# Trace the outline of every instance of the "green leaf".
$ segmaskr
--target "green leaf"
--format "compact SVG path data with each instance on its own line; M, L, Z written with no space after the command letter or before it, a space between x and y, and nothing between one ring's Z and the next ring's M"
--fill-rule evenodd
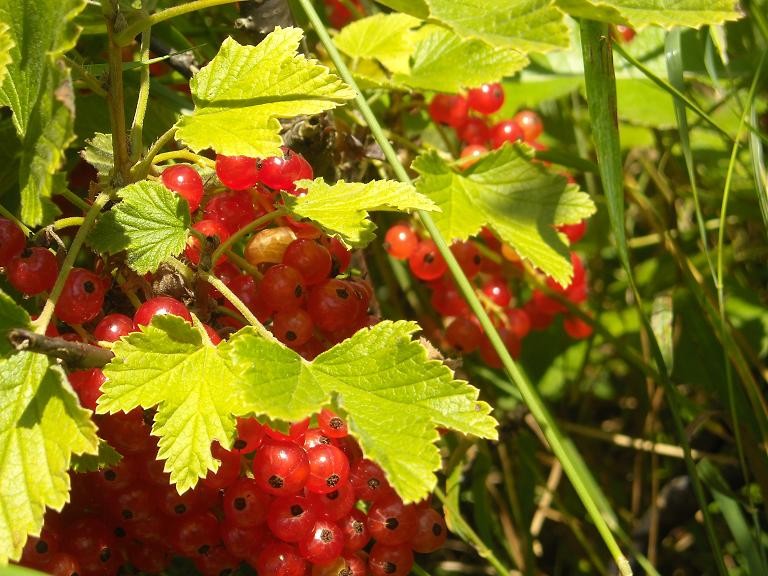
M76 396L69 386L62 368L51 364L47 357L35 353L21 352L0 361L0 459L0 531L0 564L19 559L27 534L38 533L42 526L45 507L61 510L68 498L69 482L68 471L72 454L95 453L97 449L96 429L89 417L89 412L80 407Z
M180 492L193 487L199 478L218 469L219 463L211 454L211 442L216 441L229 448L234 440L235 421L232 415L242 403L239 384L226 356L227 344L216 347L203 342L200 332L182 319L174 316L154 317L151 324L117 342L113 349L116 357L103 369L107 379L102 386L103 395L99 398L98 413L128 411L138 406L146 408L158 406L151 434L160 437L158 458L166 460L165 468Z
M65 158L65 151L75 137L73 132L75 109L73 88L69 72L60 62L47 70L45 88L33 112L23 140L19 178L21 193L21 219L30 226L36 226L46 221L46 215L50 214L49 201L57 181L57 173Z
M177 138L196 151L211 147L221 154L266 157L278 154L281 143L279 118L289 118L304 114L316 114L335 107L354 97L354 92L325 67L296 53L303 34L299 28L276 28L258 46L243 46L230 38L226 39L215 58L195 75L190 85L195 105L194 113L181 119L178 124Z
M512 75L528 65L528 59L522 52L506 47L494 46L480 39L463 39L456 33L446 28L431 26L433 32L420 42L413 56L410 72L395 74L394 80L415 88L454 93L465 87L475 87L487 82L492 82L504 77Z
M14 350L8 339L8 332L15 328L30 328L30 318L26 310L16 304L12 298L0 289L0 357L4 357Z
M94 136L86 141L86 148L79 153L83 159L94 167L97 171L99 182L106 182L114 166L114 155L113 150L112 135L96 132Z
M531 162L533 149L525 145L506 146L489 154L463 172L453 168L434 151L419 156L411 166L420 174L415 189L436 202L442 211L434 216L435 222L446 240L464 240L478 233L483 226L488 226L505 242L511 245L519 254L563 285L568 285L573 273L565 238L555 230L555 226L578 222L594 213L595 207L591 199L576 186L568 184L564 177L549 173L539 165Z
M377 2L400 12L406 13L422 19L429 17L429 9L425 0L376 0Z
M2 86L8 66L12 60L11 54L11 50L15 45L10 33L8 25L0 21L0 86Z
M439 361L428 359L426 348L410 336L419 329L416 323L384 321L371 328L363 330L309 362L275 341L264 339L250 329L243 330L231 340L233 360L240 373L249 409L255 413L289 421L298 420L317 412L334 398L337 406L345 412L350 432L359 442L365 455L380 464L393 486L405 501L416 501L426 496L436 485L434 473L440 466L440 454L434 443L440 438L435 427L439 426L486 438L497 439L496 422L490 415L490 406L477 400L478 390L463 381L453 379L453 372Z
M285 196L286 207L297 216L310 219L321 226L330 235L336 235L349 247L364 247L374 238L375 225L368 218L369 211L408 211L422 209L434 212L437 208L434 202L417 192L412 185L390 180L379 180L366 183L347 183L342 180L332 185L326 184L321 177L312 181L303 180L296 183L297 187L307 189L307 194L301 197Z
M532 52L545 52L568 47L568 32L563 13L555 5L554 0L498 0L494 2L486 2L482 0L425 0L429 7L430 18L448 26L463 38L476 38L497 46L504 46L513 48L523 53ZM404 9L405 12L416 15L412 9ZM414 5L415 10L419 11L419 5Z
M334 42L340 50L352 58L361 59L376 59L392 72L408 73L409 69L409 59L416 47L418 35L412 30L422 24L421 20L408 15L399 13L387 14L380 13L353 22L343 28L338 35L334 38Z
M56 57L74 46L80 31L71 21L86 7L86 0L38 0L32 1L0 0L0 22L9 25L10 37L14 44L10 51L11 62L7 68L7 73L0 87L0 103L11 107L17 132L22 137L27 133L35 115L35 109L41 100L50 96L49 84L47 78Z
M90 472L99 470L117 465L121 461L122 457L111 445L100 439L98 445L98 449L96 454L84 454L73 457L71 465L71 469L75 472L79 473Z
M654 25L669 28L680 26L698 28L704 25L711 25L739 19L743 15L738 9L738 4L733 0L677 0L671 4L666 0L557 0L557 5L563 10L575 17L627 25L639 28Z
M139 274L156 271L159 265L169 258L180 254L184 249L190 224L190 214L185 200L158 182L142 181L125 187L119 191L118 195L122 201L112 207L111 211L103 214L89 236L89 244L98 251L113 254L127 249L127 264Z

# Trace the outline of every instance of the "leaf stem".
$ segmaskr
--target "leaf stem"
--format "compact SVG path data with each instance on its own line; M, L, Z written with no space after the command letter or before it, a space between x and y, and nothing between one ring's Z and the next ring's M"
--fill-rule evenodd
M26 350L43 354L64 360L70 367L87 368L100 368L106 365L114 356L110 350L82 342L74 342L58 337L50 337L27 330L15 329L8 332L8 339L17 351Z
M116 187L121 187L127 184L129 180L129 155L125 116L125 107L123 81L123 67L121 46L117 43L114 28L116 13L112 3L108 1L102 1L102 10L107 23L107 28L109 41L108 52L108 66L107 101L108 99L114 158L114 175Z
M78 73L90 90L97 95L106 98L107 94L101 82L94 76L82 65L78 62L63 54L62 58L67 65Z
M525 402L542 429L553 451L565 470L573 486L620 569L623 575L631 574L631 570L608 524L607 517L615 525L615 515L599 508L598 501L605 501L581 456L567 439L562 434L535 387L529 382L512 358L478 299L472 287L436 226L429 213L420 210L418 214L447 263L452 275L469 305L479 320L508 375L518 387ZM410 183L411 179L392 146L385 136L377 119L365 100L353 77L322 23L310 0L299 0L320 39L343 80L355 90L355 100L373 135L398 178L403 182ZM509 573L494 557L495 566L502 573Z
M153 160L158 154L174 137L177 129L176 125L173 125L152 144L144 156L142 160L136 163L131 167L130 172L131 178L135 180L144 178L148 172Z
M59 219L53 222L54 229L58 230L70 227L76 226L80 226L84 221L84 217L74 216Z
M185 3L165 9L139 19L121 31L115 38L115 42L120 46L124 46L128 44L133 40L135 36L156 24L181 15L211 7L233 3L238 0L193 0L195 1Z
M56 194L62 196L72 204L76 206L86 213L90 210L91 205L65 187L55 192Z
M171 151L159 154L154 157L151 164L158 164L170 160L174 160L181 159L190 161L207 168L214 168L216 163L212 160L203 156L196 154L188 150L179 150L177 151Z
M131 157L132 161L136 160L141 156L141 152L143 148L143 130L144 120L146 113L150 87L150 72L148 60L149 60L151 29L147 28L142 34L140 50L140 55L143 66L140 73L140 86L135 111L130 133L131 137Z
M61 267L60 272L42 311L37 319L32 324L36 333L44 334L51 320L57 302L63 289L64 285L82 246L98 215L111 197L107 192L102 192L96 198L84 217L82 224L76 234Z
M211 262L216 263L221 255L230 248L233 244L246 235L251 232L262 227L272 221L284 215L288 214L288 210L284 208L278 208L256 219L233 234L218 246L214 251L211 257Z

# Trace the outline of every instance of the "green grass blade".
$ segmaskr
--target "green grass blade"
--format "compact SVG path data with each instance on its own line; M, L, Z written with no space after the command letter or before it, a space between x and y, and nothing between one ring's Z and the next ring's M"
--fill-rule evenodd
M478 318L493 347L498 354L508 375L518 388L526 404L541 427L555 455L561 463L565 472L623 575L632 574L628 562L621 550L609 524L616 524L615 513L609 513L598 505L598 501L604 499L592 477L578 452L572 449L567 437L563 434L534 386L527 379L512 358L478 299L472 287L429 214L420 210L419 216L445 259L458 286L471 308ZM360 91L349 69L327 33L310 0L298 0L308 16L342 79L357 91L356 104L397 177L404 182L410 182L410 178L391 144L386 137L376 117Z
M684 451L686 465L701 509L708 538L719 573L723 576L727 574L719 544L707 505L706 497L694 464L678 407L678 393L669 378L669 372L649 320L644 312L642 301L632 273L625 233L623 173L618 123L616 86L613 62L611 36L608 24L585 20L581 22L581 35L587 96L595 146L603 187L607 202L609 218L619 258L626 273L642 323L650 345L652 355L657 366L670 408L679 441Z
M757 194L764 225L766 229L766 234L768 237L768 171L766 171L766 161L762 145L758 136L755 132L751 132L750 137L750 149L755 181L755 190ZM758 121L756 105L754 101L751 106L750 115L750 124L756 127Z
M675 112L682 151L685 161L692 192L696 217L702 246L710 271L713 282L716 281L715 267L710 254L698 191L693 155L690 144L690 135L685 102L675 94L673 97ZM682 93L685 88L683 77L683 64L680 29L675 29L668 33L666 39L666 62L669 80L672 86Z
M626 61L636 68L660 88L681 101L690 109L704 120L708 124L730 141L733 140L732 136L723 128L712 119L710 115L691 99L686 95L675 87L656 75L647 67L631 55L618 43L614 44L615 51L619 53Z

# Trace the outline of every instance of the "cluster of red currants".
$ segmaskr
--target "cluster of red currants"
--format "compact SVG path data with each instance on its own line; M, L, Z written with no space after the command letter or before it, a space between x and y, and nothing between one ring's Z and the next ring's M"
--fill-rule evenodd
M125 456L117 466L85 474L72 474L72 500L61 514L48 513L40 536L28 539L21 563L58 576L103 576L131 572L162 573L176 556L190 559L202 575L227 576L246 563L263 576L408 575L414 561L414 554L436 551L448 536L443 516L426 501L405 506L376 464L363 458L358 444L348 435L345 422L330 410L321 411L313 428L308 419L295 424L284 434L251 418L238 419L236 442L230 452L215 444L213 453L221 462L220 468L180 496L157 460L157 447L141 412L98 417L102 435Z

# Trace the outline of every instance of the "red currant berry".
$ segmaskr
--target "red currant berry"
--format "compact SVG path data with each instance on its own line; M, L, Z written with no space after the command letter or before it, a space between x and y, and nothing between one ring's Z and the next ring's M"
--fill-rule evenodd
M409 574L414 562L413 552L407 544L392 546L377 542L371 550L368 563L370 576L405 576Z
M82 406L91 410L96 410L97 401L101 394L100 386L105 382L106 378L101 369L95 368L71 372L68 376L70 383L77 394Z
M212 455L220 461L220 465L216 472L209 471L206 477L202 481L204 486L212 490L218 490L226 488L236 482L240 474L241 466L241 461L240 454L234 451L226 450L217 443L212 446Z
M505 307L511 302L512 294L504 278L499 276L489 278L484 284L482 288L483 293L487 296L490 301L500 307Z
M482 262L482 258L477 248L473 242L470 241L454 242L450 247L451 251L465 274L470 279L474 278L480 271Z
M256 418L238 418L236 428L237 436L232 449L241 454L247 454L253 452L261 446L264 438L264 428Z
M469 109L467 99L462 96L458 95L436 94L430 103L428 109L429 114L432 120L436 123L449 125L455 128L459 128L467 121Z
M443 277L432 284L432 294L430 300L433 308L443 316L462 316L470 313L469 308L464 298L450 277Z
M185 164L176 164L165 169L162 174L161 178L164 185L169 189L175 192L186 200L188 204L190 212L194 212L199 207L203 194L203 185L202 178L194 168Z
M13 222L4 218L0 218L0 267L6 267L11 259L20 254L23 250L26 244L26 237L20 228Z
M310 315L307 311L301 308L289 311L277 312L274 316L271 330L278 340L292 348L296 348L302 346L310 340L314 331L314 324Z
M255 480L248 478L241 478L223 490L222 506L225 518L228 523L235 526L250 527L262 524L267 520L267 516L272 500L270 496L262 491Z
M269 318L271 312L259 296L258 284L252 276L245 274L241 274L229 282L228 286L231 290L262 323ZM227 300L223 305L231 310L236 310L233 304Z
M397 495L392 492L388 495L380 498L369 509L366 524L371 536L379 542L390 545L404 544L415 534L417 526L417 516L413 506L406 506Z
M23 250L19 255L11 259L6 270L8 280L12 286L24 294L29 295L34 295L50 291L54 286L59 270L56 256L46 248L36 247Z
M296 444L303 445L305 434L309 428L310 420L311 419L307 418L306 419L292 423L289 428L287 434L275 428L268 426L264 426L265 433L269 438L283 442L290 442Z
M173 535L173 548L183 555L190 557L206 554L222 542L219 527L219 523L215 515L210 512L199 513L181 517L176 523Z
M322 494L334 491L347 482L349 477L349 462L345 454L339 449L332 445L318 445L307 451L310 470L305 486L308 491Z
M257 159L245 156L229 156L217 155L216 162L216 172L219 179L225 186L233 190L244 190L253 186L259 182L259 172Z
M306 536L315 524L316 514L309 502L305 497L297 495L278 497L272 502L267 515L267 523L273 535L283 541L293 543L298 542Z
M308 535L304 536L299 542L299 553L310 562L314 564L324 564L333 560L339 556L343 550L344 546L344 536L342 530L336 523L326 519L322 518L315 522Z
M354 490L350 483L346 482L336 490L322 494L309 492L307 497L318 517L326 518L333 521L337 521L349 514L355 505L356 501Z
M294 182L298 180L307 179L312 179L313 175L313 171L311 166L302 155L286 147L282 147L283 155L266 158L261 161L261 170L260 175L262 183L275 190L284 190L292 194L296 193Z
M474 352L479 346L482 340L482 332L479 326L473 321L465 317L456 317L446 330L446 338L449 344L460 353L468 354Z
M368 502L375 502L384 494L390 492L390 486L381 468L375 463L367 459L361 459L351 468L350 475L350 481L354 489L357 498Z
M260 488L265 492L279 496L294 494L300 491L305 485L309 472L309 463L306 454L301 446L290 442L272 441L264 444L256 454L253 461L253 471L254 477Z
M384 241L384 249L394 258L400 260L407 260L419 245L419 238L413 229L406 224L397 224L388 229Z
M150 299L145 302L136 310L133 320L136 326L149 325L153 317L163 315L173 315L178 316L190 322L193 320L189 311L183 303L173 298L166 296L159 296Z
M366 514L357 509L352 509L349 514L342 519L339 523L345 536L345 552L355 552L365 547L371 539L371 537L366 525Z
M318 425L325 435L326 435L330 438L342 438L348 435L348 429L346 423L343 419L327 408L323 408L318 416Z
M308 568L307 562L299 553L296 547L286 543L275 540L263 548L259 554L255 564L258 574L280 576L305 576Z
M482 84L480 87L469 90L467 97L468 107L484 115L494 114L504 105L504 90L500 83Z
M505 142L509 142L513 143L524 139L524 132L515 120L504 120L491 127L491 143L493 148L500 148Z
M432 508L426 507L417 511L417 529L415 534L409 542L414 552L423 553L431 553L441 548L447 538L447 530L444 518L441 514Z
M290 243L284 253L282 259L282 263L296 269L302 276L307 286L313 285L321 282L329 276L332 266L332 259L329 251L324 247L313 240L300 238Z
M521 341L529 332L531 328L531 322L527 312L522 308L511 308L506 311L508 328L512 335Z
M23 550L21 564L34 568L43 567L49 563L54 555L59 551L59 534L55 531L45 526L41 530L40 536L29 536Z
M577 242L585 235L587 228L587 220L583 220L575 224L563 225L557 227L558 231L559 231L566 235L571 245Z
M49 562L45 565L45 569L48 574L52 576L78 576L83 573L80 565L75 557L71 554L63 552L58 552L51 555Z
M263 211L257 211L254 205L251 195L244 191L229 191L218 194L208 201L204 209L204 214L206 219L215 220L222 226L227 229L230 234L233 234L251 222L264 213Z
M423 240L409 258L408 262L412 273L418 278L425 281L430 281L435 280L444 275L447 270L447 265L445 261L432 240Z
M488 148L484 145L473 144L465 147L460 151L460 160L459 164L462 170L466 170L477 162L482 156L488 152Z
M304 280L299 271L289 266L282 264L276 264L267 270L259 285L259 296L267 307L274 311L291 311L301 307L305 300L306 290Z
M216 220L210 219L203 219L194 224L192 228L206 237L207 251L210 253L231 235L229 229ZM197 235L190 234L185 248L185 256L194 264L199 264L201 256L201 241ZM226 256L222 256L217 260L216 265L220 265L226 262Z
M134 323L131 318L123 314L114 313L104 316L99 322L94 329L93 334L94 338L98 341L114 342L134 331Z
M632 41L636 35L636 31L632 28L627 26L621 25L615 25L615 32L614 36L619 42L628 43Z
M477 118L469 118L465 124L459 129L457 131L460 140L469 145L477 145L484 146L490 138L490 129L484 120Z
M55 309L57 317L64 322L72 324L81 324L89 321L96 317L102 309L105 292L105 285L101 277L91 271L81 268L73 268L68 276Z
M348 283L338 279L330 279L325 282L314 287L310 293L307 309L316 327L327 332L333 332L343 328L356 319L359 313L359 303Z
M511 119L522 129L524 141L531 143L535 141L543 132L543 124L541 119L537 113L531 110L521 110Z
M588 338L592 334L593 330L592 326L577 316L566 316L563 321L563 327L567 335L575 340L580 340Z
M333 263L331 274L333 276L346 272L351 262L352 253L335 237L333 237L328 241L328 245L327 247L331 255Z

